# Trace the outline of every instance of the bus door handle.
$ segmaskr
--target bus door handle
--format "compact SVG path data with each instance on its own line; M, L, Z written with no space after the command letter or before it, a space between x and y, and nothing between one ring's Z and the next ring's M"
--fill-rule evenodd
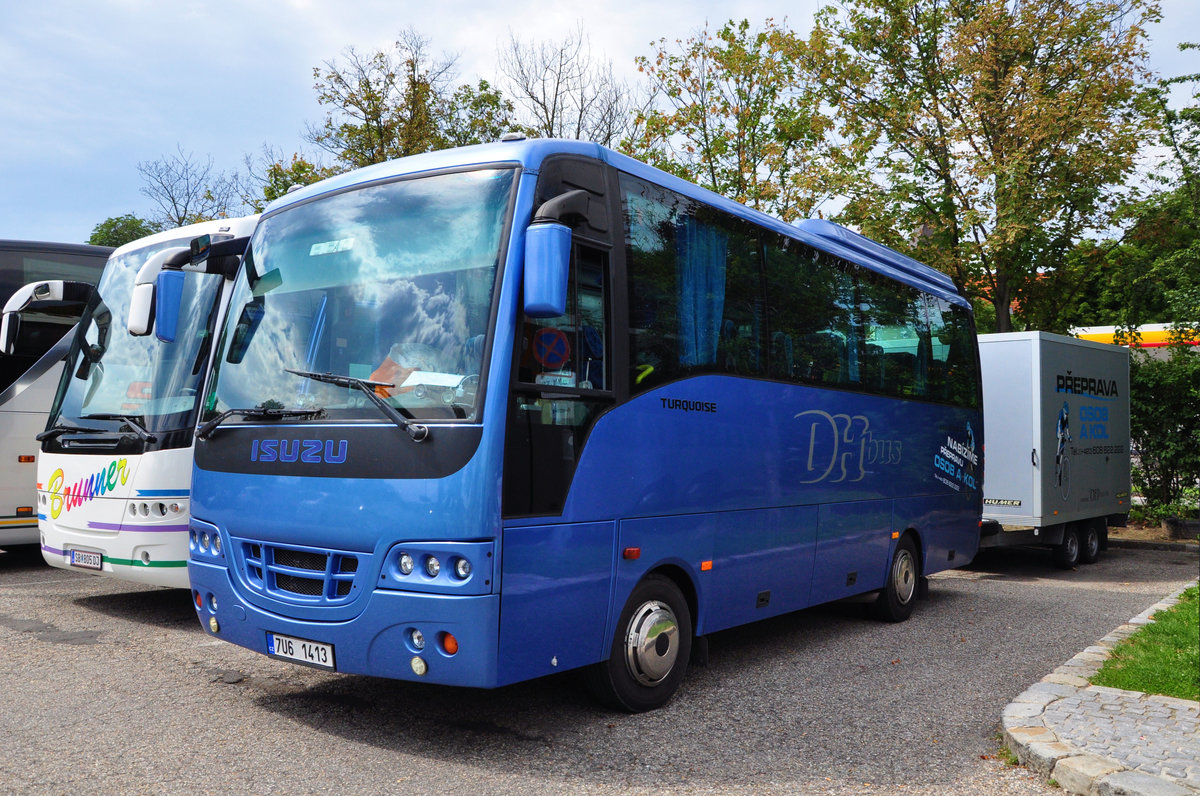
M1038 460L1036 447L1031 450L1031 462L1034 467L1038 467Z

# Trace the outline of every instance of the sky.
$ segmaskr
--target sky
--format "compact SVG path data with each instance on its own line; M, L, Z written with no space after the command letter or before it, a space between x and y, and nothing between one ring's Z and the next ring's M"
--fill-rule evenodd
M685 39L706 24L746 18L755 26L771 17L804 35L820 0L765 1L667 0L634 3L593 0L587 4L477 0L208 0L0 0L0 238L85 242L98 222L128 213L149 218L155 206L142 193L138 163L168 158L181 151L202 162L211 157L215 172L243 171L243 159L268 145L284 153L316 151L303 140L305 126L325 117L314 90L313 68L338 58L349 45L361 52L389 49L401 31L411 27L430 40L431 52L457 56L458 83L498 76L497 53L512 33L527 41L559 41L582 23L594 55L611 61L617 74L636 80L635 57L654 53L652 41ZM1163 20L1151 30L1151 67L1165 76L1200 71L1200 54L1178 52L1179 41L1200 41L1200 4L1194 0L1162 0Z

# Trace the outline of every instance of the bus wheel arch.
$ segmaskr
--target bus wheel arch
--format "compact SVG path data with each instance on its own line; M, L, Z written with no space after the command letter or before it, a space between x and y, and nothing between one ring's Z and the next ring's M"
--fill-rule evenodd
M612 707L633 713L654 709L666 703L679 687L687 668L692 646L694 596L690 600L669 570L659 569L645 575L633 589L619 616L607 659L588 668L585 675L588 688L597 699Z
M924 588L922 548L919 537L914 530L909 529L902 534L890 559L887 576L884 588L880 590L875 603L875 612L880 619L891 622L905 621L911 614L917 601L922 595Z

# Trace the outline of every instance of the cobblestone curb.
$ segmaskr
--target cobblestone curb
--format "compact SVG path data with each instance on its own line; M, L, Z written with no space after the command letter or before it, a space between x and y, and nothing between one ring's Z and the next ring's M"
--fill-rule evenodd
M1004 709L1001 720L1005 744L1021 764L1058 783L1065 792L1082 796L1200 796L1200 703L1090 685L1087 680L1097 672L1116 644L1149 623L1156 612L1175 606L1187 586L1121 626L1025 691Z

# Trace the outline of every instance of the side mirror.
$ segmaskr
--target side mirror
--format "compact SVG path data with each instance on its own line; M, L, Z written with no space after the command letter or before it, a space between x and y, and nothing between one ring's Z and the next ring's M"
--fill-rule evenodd
M174 247L157 252L149 257L138 272L130 301L126 326L129 334L135 336L144 336L149 334L154 325L157 308L156 288L160 275L165 267L177 268L190 257L190 249ZM178 311L178 305L170 327L173 340Z
M526 315L532 318L549 318L563 315L566 310L569 267L571 247L571 229L565 225L558 223L536 223L527 228L525 240L524 284L524 310Z
M0 319L0 352L6 355L12 355L15 351L15 346L19 328L20 318L19 313L10 311L5 311Z
M79 305L81 309L91 297L95 287L88 283L59 280L50 280L26 284L14 292L4 305L0 319L0 353L13 354L15 350L20 323L20 313L31 308L43 307L47 304L56 305L65 302Z
M155 319L155 330L157 339L165 343L175 342L185 280L185 274L180 271L161 271L157 278Z
M134 336L144 336L149 334L153 324L156 287L153 283L148 284L135 284L130 302L127 321L127 331Z

